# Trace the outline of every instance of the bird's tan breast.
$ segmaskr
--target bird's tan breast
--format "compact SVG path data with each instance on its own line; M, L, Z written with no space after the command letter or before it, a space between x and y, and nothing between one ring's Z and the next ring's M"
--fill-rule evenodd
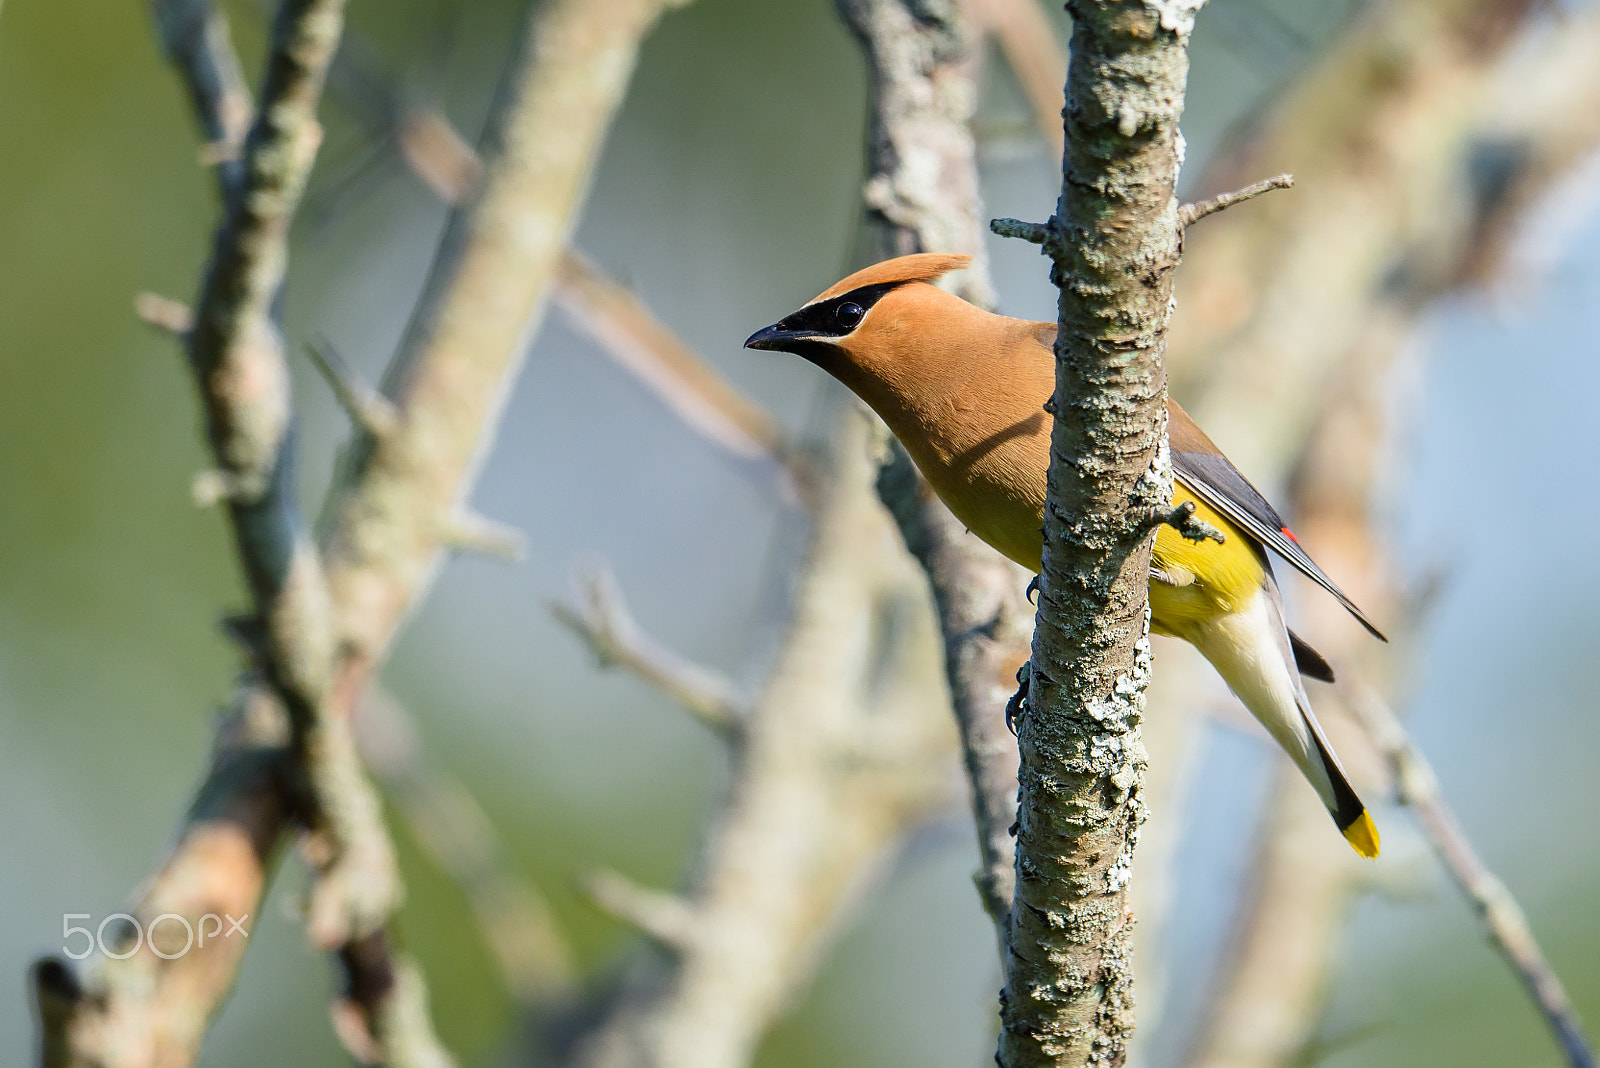
M871 313L861 329L839 345L844 358L832 371L885 419L940 498L972 532L1021 565L1036 572L1041 561L1041 523L1048 465L1051 421L1043 407L1054 387L1053 325L993 315L931 286L907 286L888 295Z
M1036 572L1040 566L1042 541L1041 528L1049 454L1050 419L1042 408L1043 398L1004 389L985 388L982 382L944 399L934 411L917 414L905 429L891 425L937 494L970 531L1019 564Z

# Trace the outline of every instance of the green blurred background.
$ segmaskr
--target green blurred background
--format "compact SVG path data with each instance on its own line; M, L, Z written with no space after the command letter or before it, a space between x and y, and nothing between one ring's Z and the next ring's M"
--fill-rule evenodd
M63 913L111 914L151 869L197 777L236 660L215 622L244 598L221 517L190 504L189 480L205 465L192 386L175 347L132 316L137 291L192 296L216 209L183 96L160 56L143 5L126 0L4 0L0 34L0 1064L25 1064L32 1039L23 972L32 957L59 949ZM804 521L759 472L713 450L554 313L537 342L475 499L482 511L525 530L532 551L521 566L454 561L399 646L384 681L417 715L433 757L469 782L503 834L513 867L548 892L586 965L603 971L627 951L629 936L572 891L574 873L604 864L655 886L679 879L725 772L717 744L658 695L602 672L546 612L576 563L602 558L614 569L642 624L674 646L755 686L776 645ZM1393 383L1397 430L1384 510L1408 572L1448 567L1450 583L1420 642L1412 723L1471 834L1522 901L1582 1013L1600 1025L1600 787L1591 769L1600 738L1593 681L1600 557L1579 548L1599 523L1590 396L1600 381L1600 211L1544 236L1542 265L1511 301L1458 297L1429 312L1417 357ZM698 0L652 36L602 163L576 243L733 381L799 431L815 420L821 381L803 362L739 350L744 335L820 290L846 270L857 217L865 87L861 59L825 0ZM998 974L989 930L968 880L976 852L962 813L916 837L761 1055L762 1065L987 1064ZM1330 1066L1559 1064L1524 996L1401 819L1392 816L1379 893L1358 905L1324 1033ZM445 216L436 199L334 99L323 108L329 136L295 233L286 320L293 340L321 332L374 378L394 348ZM1183 820L1169 1014L1152 1052L1164 1064L1183 1047L1233 909L1272 755L1252 739L1215 731ZM208 1065L345 1064L325 1020L334 977L293 920L303 878L290 861L265 907L236 993L207 1046ZM1213 0L1196 31L1186 133L1192 178L1231 124L1276 92L1357 10L1351 3ZM407 83L474 135L515 34L521 6L509 0L354 2L350 24ZM465 1064L495 1063L515 1025L463 896L398 830L409 891L401 929L430 976L439 1031ZM1051 205L1057 172L1003 66L991 63L979 121L988 213L1040 218ZM315 510L346 426L324 386L297 365L307 510ZM991 252L1005 312L1050 319L1055 296L1031 247L997 242ZM249 70L261 60L260 9L228 4Z

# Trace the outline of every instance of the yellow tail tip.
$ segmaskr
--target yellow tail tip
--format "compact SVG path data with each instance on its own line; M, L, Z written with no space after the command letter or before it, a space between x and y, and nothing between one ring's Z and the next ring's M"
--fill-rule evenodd
M1342 829L1342 834L1356 852L1366 859L1377 859L1380 851L1380 837L1377 829L1368 812L1364 809L1358 818Z

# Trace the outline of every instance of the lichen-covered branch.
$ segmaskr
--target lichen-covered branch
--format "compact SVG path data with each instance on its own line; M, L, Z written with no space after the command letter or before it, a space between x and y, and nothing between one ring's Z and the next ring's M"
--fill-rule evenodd
M261 99L237 176L222 172L225 213L186 338L217 459L217 481L231 513L241 560L256 601L255 618L244 630L289 715L299 772L290 798L311 832L306 851L318 870L311 912L312 936L324 946L363 941L371 948L386 945L380 929L400 897L397 866L375 793L366 779L332 689L335 655L334 615L317 552L296 509L288 369L275 309L286 272L288 231L322 138L315 110L342 31L343 4L327 0L290 0L279 8ZM240 95L206 88L219 77L206 72L238 69L214 11L200 21L209 27L196 47L171 50L175 59L201 67L185 76L206 129L228 127L227 113L212 113ZM340 954L348 962L382 961L381 977L349 977L352 991L389 991L405 965L384 953ZM427 1032L426 1019L419 1026L393 1029Z
M279 9L257 117L245 142L242 172L224 214L186 338L190 361L199 385L216 463L216 480L230 513L241 560L256 603L252 632L259 636L261 668L283 699L309 784L303 815L315 833L318 880L314 901L353 903L333 921L326 907L313 906L313 929L337 930L318 939L325 944L369 934L381 923L400 896L396 865L374 792L367 783L348 737L348 720L329 707L335 656L334 614L317 553L296 508L288 368L275 309L286 272L288 232L322 137L315 111L342 28L343 3L330 0L289 0ZM176 54L191 60L226 52L226 36L212 35L205 50ZM233 94L196 97L197 110L221 105ZM228 69L227 58L211 60L207 69ZM328 892L339 886L361 888L357 894ZM206 78L189 77L190 86L203 86Z
M323 799L305 789L305 757L321 749L318 715L331 664L330 609L315 551L295 510L287 366L271 308L283 281L288 225L307 179L320 137L315 112L326 63L340 32L342 3L290 2L279 13L263 92L263 108L244 140L243 160L218 168L224 212L193 319L184 334L202 402L214 461L253 603L253 616L238 628L256 665L244 678L218 737L210 771L163 868L147 887L133 915L144 922L169 911L198 924L207 911L245 920L254 915L284 828L291 818L317 819ZM192 1061L208 1021L231 986L245 943L222 940L170 958L149 945L124 960L104 960L82 981L59 962L44 962L34 970L41 1003L50 1002L42 1045L58 1064L182 1065ZM168 54L181 66L208 141L237 145L249 105L221 16L207 5L172 1L154 9Z
M393 1064L443 1064L449 1060L429 1031L420 976L393 948L384 926L399 894L387 838L351 739L350 716L381 654L416 598L441 546L460 541L464 518L454 505L465 495L474 457L488 439L553 262L539 241L518 240L565 227L626 80L639 39L666 4L544 4L512 98L502 110L507 137L484 195L458 220L456 253L477 271L436 271L421 324L469 308L470 339L425 329L420 337L459 342L442 355L415 340L402 362L409 388L397 389L394 425L352 472L325 560L344 583L331 607L314 548L290 507L287 374L272 312L282 275L287 225L320 136L312 110L339 29L339 4L290 1L281 12L257 128L246 141L242 191L230 207L188 337L219 462L211 479L232 511L259 617L237 626L283 703L290 778L270 819L245 825L237 854L258 859L247 880L257 895L290 816L311 820L308 854L320 870L307 920L314 940L336 950L346 975L346 997L336 1017L341 1037L357 1056ZM100 997L97 985L66 1002L52 993L76 987L76 979L42 967L38 977L49 1048L63 1049L79 1063L125 1063L117 1057L160 1055L157 1064L186 1064L238 968L238 954L187 954L166 985L129 973L142 1001ZM211 826L192 820L167 870L189 871L190 885L215 899L227 867L191 841ZM207 796L233 797L245 781L218 764L195 811L207 812ZM392 555L351 552L374 541L402 546ZM517 251L532 247L534 270L520 272ZM113 1029L124 1012L137 1016L133 1031ZM199 40L219 48L227 38L212 32ZM382 589L380 602L358 594ZM108 1033L121 1045L105 1053Z
M874 260L909 251L960 251L974 256L975 267L954 281L967 298L989 306L993 301L984 266L983 239L973 142L967 127L975 100L971 32L956 5L914 5L902 0L839 0L840 13L862 44L871 74L867 199L867 259ZM946 672L962 741L980 847L980 867L975 877L983 905L1000 931L1004 929L1013 891L1011 825L1015 818L1017 750L1003 713L1019 666L1027 658L1032 610L1024 595L1027 575L969 533L928 488L897 443L879 475L878 488L908 547L928 575L945 646Z
M1122 1064L1133 1025L1132 917L1126 902L1133 850L1143 816L1142 785L1145 757L1138 731L1150 669L1147 608L1150 515L1169 506L1171 472L1164 455L1165 379L1162 358L1180 241L1174 185L1181 157L1180 118L1188 72L1187 41L1199 3L1085 2L1069 3L1074 26L1066 92L1064 175L1056 213L1046 226L1044 248L1061 292L1043 572L1026 713L1021 717L1016 896L1009 924L998 1063L1004 1066Z

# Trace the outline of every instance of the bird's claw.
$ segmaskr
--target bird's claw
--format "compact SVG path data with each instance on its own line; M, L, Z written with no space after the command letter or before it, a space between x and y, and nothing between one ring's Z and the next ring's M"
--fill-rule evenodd
M1025 595L1030 604L1037 604L1037 599L1042 589L1042 575L1037 574L1032 577L1025 590Z
M1005 720L1008 730L1015 736L1017 732L1016 721L1027 709L1027 701L1030 689L1031 677L1031 661L1024 661L1017 671L1016 678L1019 687L1006 704Z

